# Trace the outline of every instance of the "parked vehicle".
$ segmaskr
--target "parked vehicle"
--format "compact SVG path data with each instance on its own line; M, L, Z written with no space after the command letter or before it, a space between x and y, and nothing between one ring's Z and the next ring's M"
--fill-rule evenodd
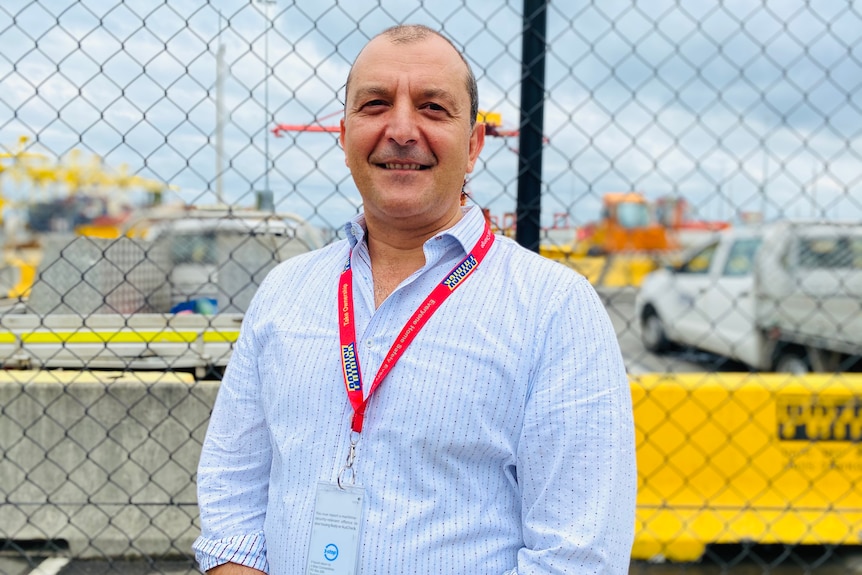
M811 222L778 222L755 227L745 227L724 230L684 258L681 264L652 272L644 279L636 299L636 315L639 319L643 344L648 350L659 353L678 345L699 348L743 363L755 369L799 373L811 371L842 371L860 368L862 349L862 224Z
M194 210L151 214L134 222L120 237L109 238L57 233L45 238L41 261L29 297L0 311L0 365L5 368L26 368L191 370L200 378L219 372L226 366L246 308L267 272L282 260L324 245L320 232L297 217L242 210Z
M171 307L169 311L195 311L244 312L259 284L272 267L288 258L323 246L324 242L321 232L298 216L244 209L187 207L181 210L175 208L151 211L129 221L122 235L153 242L157 249L164 244L167 248Z

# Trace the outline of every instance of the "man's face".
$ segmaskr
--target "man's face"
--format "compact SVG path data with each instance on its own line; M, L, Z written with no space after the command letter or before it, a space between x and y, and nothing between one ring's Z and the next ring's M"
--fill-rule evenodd
M371 41L356 60L352 70L344 118L341 123L340 141L345 151L345 159L363 199L366 215L385 222L427 226L458 216L460 208L460 194L466 173L471 172L484 142L483 125L471 127L470 100L466 85L467 71L461 58L444 39L434 36L408 43L394 44L384 36Z

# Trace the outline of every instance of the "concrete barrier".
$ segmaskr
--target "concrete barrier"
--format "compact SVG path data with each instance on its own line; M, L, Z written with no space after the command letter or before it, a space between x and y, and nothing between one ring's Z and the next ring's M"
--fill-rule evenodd
M640 474L634 559L698 560L708 544L744 542L829 545L860 544L862 532L862 374L792 376L785 374L647 374L631 379ZM49 541L68 546L70 555L81 558L187 555L199 529L195 487L196 467L218 381L194 382L190 375L144 372L0 371L0 495L0 538L15 541Z
M195 474L201 446L218 382L195 382L191 375L153 372L1 371L0 376L0 450L0 491L4 500L0 510L0 538L13 541L48 541L68 546L70 555L81 558L103 557L187 555L199 530L195 488Z

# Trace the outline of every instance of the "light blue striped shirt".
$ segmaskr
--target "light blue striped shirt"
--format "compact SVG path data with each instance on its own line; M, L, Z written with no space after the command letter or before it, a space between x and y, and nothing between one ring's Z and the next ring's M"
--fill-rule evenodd
M484 261L428 322L369 401L355 463L357 483L366 489L359 564L364 575L447 573L456 574L627 573L634 528L636 477L631 395L616 337L603 305L591 285L574 271L524 249L508 238L498 237ZM366 390L397 334L420 303L477 242L485 225L481 211L472 207L456 225L425 243L426 265L403 282L377 310L361 215L348 225L348 239L286 261L269 273L247 312L210 421L198 471L198 491L202 532L194 547L202 570L231 560L277 575L304 575L316 487L319 481L334 481L348 454L352 411L345 392L338 335L338 278L352 247L357 348Z

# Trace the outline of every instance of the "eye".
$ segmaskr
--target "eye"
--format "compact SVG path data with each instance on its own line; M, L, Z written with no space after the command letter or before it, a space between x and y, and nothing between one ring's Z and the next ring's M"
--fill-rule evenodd
M438 103L433 103L433 102L425 105L426 108L432 111L439 112L446 112L446 108Z
M379 99L375 99L369 101L362 105L362 109L375 108L388 105L385 100Z

